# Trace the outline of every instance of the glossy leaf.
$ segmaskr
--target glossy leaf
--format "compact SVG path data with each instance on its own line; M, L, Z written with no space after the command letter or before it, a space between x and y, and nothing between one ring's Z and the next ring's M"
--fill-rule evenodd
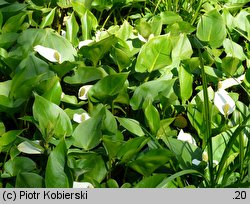
M28 47L28 49L33 51L33 49L36 45L40 45L51 48L56 50L60 53L62 58L62 62L67 61L74 61L74 59L76 55L76 51L72 45L66 39L49 29L27 29L22 33L18 39L18 42L20 45Z
M4 33L11 32L17 32L20 28L22 24L23 23L26 16L26 13L24 13L20 12L20 13L16 15L9 18L5 23L2 28L2 32Z
M211 10L202 16L202 17L199 21L197 27L197 32L196 34L198 38L202 41L208 42L211 47L216 48L221 46L226 36L226 28L222 17L218 11L216 10Z
M171 54L172 48L171 44L170 37L166 35L162 35L162 36L155 37L148 41L141 49L136 62L135 69L138 72L151 72L155 70L163 68L171 64L172 61L170 56Z
M64 169L66 164L66 158L65 160L66 155L66 151L67 151L65 142L66 141L62 140L60 142L50 154L48 159L46 168L45 177L45 184L46 188L65 188L69 187L69 183L68 178L66 174Z
M85 10L82 16L81 17L81 24L83 40L91 39L91 34L92 30L96 30L94 29L96 28L98 24L97 25L97 20L96 18L90 10L85 9Z
M202 150L199 148L187 142L184 142L180 140L178 140L174 138L165 138L163 140L171 151L175 156L178 161L179 165L183 170L192 168L192 162L195 158L196 159L200 161L202 160Z
M162 182L162 180L167 176L163 174L157 174L147 177L143 178L142 180L137 183L135 187L138 188L154 188Z
M4 165L4 171L1 177L11 177L16 176L19 174L17 173L25 172L29 172L33 171L36 167L36 163L34 161L27 157L19 157L21 156L17 157L12 160L8 160Z
M43 187L43 183L44 181L43 177L35 173L27 172L22 172L17 175L15 186L17 188L41 188Z
M129 118L117 118L117 119L122 126L132 133L138 136L144 136L145 134L142 129L139 122L133 119Z
M89 90L89 94L88 94L91 99L91 100L98 101L109 102L116 97L123 88L128 75L128 73L120 73L118 74L114 74L107 76L100 80Z
M113 35L111 35L111 36L104 39L100 41L95 43L88 46L83 46L79 51L83 56L84 57L90 59L93 63L94 66L96 66L99 60L103 58L106 53L110 51L111 47L116 44L118 39Z
M54 104L59 105L61 101L62 89L60 82L58 77L53 77L51 80L47 81L44 83L42 83L42 85L45 90L42 96L43 97L49 101L53 102Z
M144 137L138 137L131 139L127 141L127 142L122 145L118 153L117 154L118 158L122 160L121 161L122 163L130 161L146 144L149 140L148 138Z
M53 23L54 18L56 9L56 7L50 11L42 20L41 25L40 23L40 28L43 28L49 26Z
M69 167L73 169L76 173L80 175L84 174L84 178L88 179L92 179L98 182L102 182L106 175L107 175L107 171L106 166L103 159L102 160L102 156L96 153L81 153L75 153L73 152L69 154ZM81 169L81 172L79 172L79 169Z
M78 44L77 33L78 35L79 27L75 17L74 12L69 16L69 19L67 19L66 24L66 39L70 40L68 41L71 42L75 47Z
M102 135L101 127L102 123L102 116L98 115L95 117L91 117L91 118L80 123L75 129L72 135L74 139L74 146L88 150L92 149L98 145L101 141Z
M168 93L169 97L173 92L171 94L171 88L172 90L175 80L175 79L168 80L164 79L157 79L159 80L150 81L145 83L141 85L136 88L132 97L130 101L130 104L133 109L133 110L137 110L137 109L142 107L146 99L150 101L152 101L157 98L157 97L159 94L160 93L167 96Z
M181 99L184 101L188 100L192 95L193 90L192 85L193 87L193 77L192 73L188 69L188 67L184 66L180 66L178 70L179 79L180 87L180 91Z
M144 154L140 155L136 160L130 163L129 166L141 174L145 176L149 176L150 175L158 168L163 165L169 160L170 160L172 155L170 151L162 149L153 149L155 150L150 150Z
M64 79L65 82L69 84L83 84L94 81L100 79L101 79L107 75L105 71L100 67L86 67L80 66L74 70L74 74L71 76L66 76Z
M237 58L241 60L244 60L246 56L245 55L243 51L243 49L240 45L236 43L231 40L227 39L226 38L223 42L223 45L225 49L226 54L229 56Z
M150 103L145 107L144 112L146 119L148 125L150 129L153 134L156 134L160 127L160 116L158 110L151 104L153 103Z
M13 146L16 139L18 135L19 135L24 131L22 130L11 130L1 135L0 140L0 152L7 152L11 147L12 146Z
M33 107L33 114L34 118L39 124L39 128L43 136L46 140L50 138L48 137L54 136L57 138L59 138L71 135L73 131L72 128L71 122L68 116L60 107L55 104L36 94L35 95L35 101Z

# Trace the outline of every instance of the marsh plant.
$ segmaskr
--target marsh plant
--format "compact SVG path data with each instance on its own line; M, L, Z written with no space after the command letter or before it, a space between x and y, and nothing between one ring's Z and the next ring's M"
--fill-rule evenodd
M167 188L250 187L250 182L250 99L250 0L203 0L199 1L187 0L156 0L50 0L1 0L0 5L0 187L38 187L55 188L82 187Z

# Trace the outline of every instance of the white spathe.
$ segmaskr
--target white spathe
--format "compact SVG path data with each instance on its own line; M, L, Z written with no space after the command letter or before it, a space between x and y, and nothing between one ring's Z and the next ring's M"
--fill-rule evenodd
M88 98L87 93L88 95L88 92L93 85L87 85L83 86L79 89L78 94L78 98L81 100L87 100Z
M84 46L87 46L94 42L93 40L83 40L85 41L80 41L78 47L79 49Z
M94 188L94 187L91 183L87 182L75 182L74 180L73 184L73 188Z
M194 159L192 160L192 164L193 164L197 166L200 166L198 165L202 162L200 160Z
M36 45L34 48L35 51L37 52L43 57L51 62L55 62L60 63L62 62L61 54L56 50L48 47L45 47L41 45Z
M78 122L76 123L80 123L86 120L90 119L90 117L88 113L84 113L80 114L75 113L73 116L73 121Z
M188 133L186 133L181 129L177 137L178 140L184 141L194 145L197 146L196 142L192 136Z
M236 78L229 78L222 81L219 81L218 85L218 89L226 89L232 87L232 86L241 84L245 77L245 74L241 75L240 77Z
M217 89L219 90L215 92L214 101L215 106L216 106L221 113L222 114L227 117L229 115L235 110L235 103L233 99L229 96L228 92L223 89Z

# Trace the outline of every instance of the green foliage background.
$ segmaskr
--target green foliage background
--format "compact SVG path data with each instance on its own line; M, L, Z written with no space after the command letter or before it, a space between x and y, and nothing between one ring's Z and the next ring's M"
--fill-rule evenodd
M249 123L250 111L249 107L250 75L250 0L213 0L209 1L177 0L159 0L155 1L141 0L26 0L22 1L10 0L1 0L0 5L0 187L73 187L73 181L92 183L94 187L123 187L158 188L193 187L250 187L250 160ZM214 98L219 82L228 79L244 76L243 82L227 88L228 95L235 101L235 109L231 115L223 115L215 105ZM60 61L53 63L33 49L38 45L51 48L57 51L61 57ZM79 88L86 85L93 85L87 94L87 100L80 100L78 96ZM183 131L193 137L195 144L176 138ZM74 114L88 113L91 118L78 123L74 119Z

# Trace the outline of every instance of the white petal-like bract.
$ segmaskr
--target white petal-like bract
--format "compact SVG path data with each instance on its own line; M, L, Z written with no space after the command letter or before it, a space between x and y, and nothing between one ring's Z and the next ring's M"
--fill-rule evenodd
M75 182L74 180L73 184L73 188L94 188L94 187L91 183L87 182Z
M61 55L57 50L47 47L45 47L41 45L36 45L34 48L35 51L37 52L43 57L51 62L56 62L61 63L62 59L61 60Z
M80 41L78 47L79 49L84 46L87 46L94 42L93 40L83 40L85 41Z
M185 132L181 129L177 137L178 140L185 141L196 146L197 146L196 143L196 142L192 136L188 133L183 133Z
M236 78L229 78L222 81L219 81L218 85L218 89L226 89L232 87L232 86L241 84L245 77L245 74L241 75L240 77Z
M90 89L93 85L86 85L84 86L83 86L79 89L78 94L78 98L82 100L87 100L88 99L87 94Z
M84 113L80 114L75 113L73 116L73 120L78 123L80 123L84 121L89 119L90 117L88 113Z
M228 92L223 89L217 89L219 90L215 92L214 103L215 105L221 113L222 114L227 117L230 114L235 110L235 103L233 99L229 96Z

